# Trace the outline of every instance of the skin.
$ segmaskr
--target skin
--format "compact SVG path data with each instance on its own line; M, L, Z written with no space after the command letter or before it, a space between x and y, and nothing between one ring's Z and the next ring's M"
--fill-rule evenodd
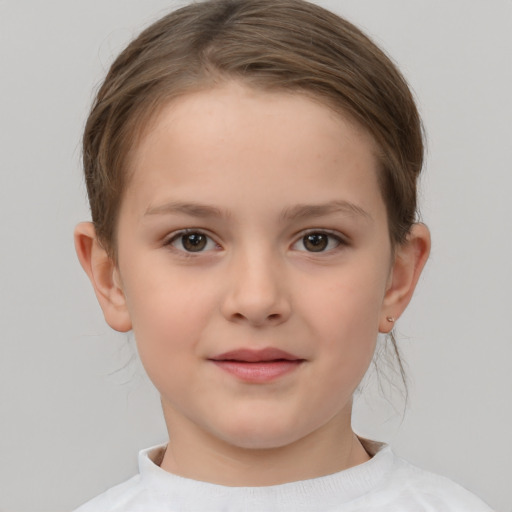
M318 102L296 93L258 91L232 81L216 88L180 97L163 109L135 151L130 170L132 175L121 205L118 228L118 261L113 263L96 239L92 223L79 224L74 235L78 256L92 282L108 323L119 332L133 329L142 363L160 394L171 441L161 467L179 475L220 484L242 486L269 485L327 475L365 462L370 458L351 429L352 395L371 362L378 332L388 332L393 324L386 317L398 318L408 304L428 254L430 243L427 227L415 224L405 245L391 249L385 205L378 184L374 142L362 129ZM211 358L234 349L271 347L283 350L303 360L292 372L266 383L245 382L218 367ZM203 251L191 252L183 246L183 229L208 237ZM329 242L323 250L314 253L303 237L315 233Z

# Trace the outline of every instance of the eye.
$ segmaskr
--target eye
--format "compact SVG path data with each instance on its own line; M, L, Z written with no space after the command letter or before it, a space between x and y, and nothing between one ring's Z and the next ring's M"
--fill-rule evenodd
M301 251L314 252L326 252L335 249L343 243L343 241L340 237L330 233L321 231L316 231L314 232L310 232L306 234L296 242L293 244L293 249Z
M166 244L171 246L178 250L193 253L208 251L217 248L218 246L211 238L202 232L194 231L183 231L173 236Z

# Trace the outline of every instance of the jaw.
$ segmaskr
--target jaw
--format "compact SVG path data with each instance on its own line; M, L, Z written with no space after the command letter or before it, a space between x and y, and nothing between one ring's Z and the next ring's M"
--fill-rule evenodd
M351 400L345 409L325 424L303 436L294 439L290 438L290 426L276 422L272 426L266 418L255 422L255 416L236 422L234 416L226 413L226 424L231 430L223 429L222 436L215 432L204 430L194 422L187 419L162 401L165 417L169 432L170 442L161 466L164 470L189 478L229 486L264 486L308 479L337 472L367 461L368 456L351 429ZM309 424L304 430L312 430ZM302 415L308 416L305 410Z

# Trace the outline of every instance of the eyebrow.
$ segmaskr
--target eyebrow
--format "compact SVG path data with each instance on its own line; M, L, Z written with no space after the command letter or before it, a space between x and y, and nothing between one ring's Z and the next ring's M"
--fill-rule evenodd
M222 210L216 207L208 205L196 203L189 203L174 201L173 201L157 206L148 208L144 215L173 214L184 214L189 216L201 218L210 217L227 217L227 214Z
M321 204L301 204L285 209L281 215L282 220L300 220L306 218L311 218L320 217L336 213L341 213L352 216L361 217L369 220L373 220L369 213L359 206L351 202L344 200L335 200Z
M369 220L373 220L369 213L359 206L351 202L344 200L336 200L325 203L319 204L300 204L284 209L280 216L281 221L301 220L307 218L312 218L325 216L330 214L341 213L352 216L361 217ZM201 218L214 217L221 218L225 218L230 216L228 212L211 205L186 202L172 201L161 205L150 207L146 211L144 216L160 215L165 214L183 214L194 217Z

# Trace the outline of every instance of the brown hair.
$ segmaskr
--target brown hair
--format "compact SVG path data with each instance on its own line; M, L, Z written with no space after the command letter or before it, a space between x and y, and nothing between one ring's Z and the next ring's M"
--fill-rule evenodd
M417 180L423 163L423 146L421 122L411 93L403 77L392 62L373 42L351 23L320 7L303 0L205 0L174 11L144 30L116 59L98 93L87 122L83 139L83 163L92 216L98 238L112 258L116 259L116 224L123 193L129 178L128 165L130 152L134 150L148 123L163 104L180 95L207 88L225 80L236 79L256 88L298 91L307 94L350 117L370 133L376 143L380 170L378 178L388 214L389 232L392 245L403 243L416 217ZM394 336L391 332L392 349L398 360L400 374L405 385L405 374Z
M189 92L210 87L224 80L235 79L258 88L299 91L310 95L351 117L372 135L376 143L380 167L379 180L388 215L390 237L393 245L404 241L416 216L416 182L422 166L423 150L421 123L412 95L403 77L387 56L355 26L325 9L303 0L208 0L186 6L167 15L142 32L119 56L112 65L98 93L87 122L83 139L83 163L92 216L99 240L112 257L116 257L116 223L123 192L127 184L129 155L157 110L170 99Z

